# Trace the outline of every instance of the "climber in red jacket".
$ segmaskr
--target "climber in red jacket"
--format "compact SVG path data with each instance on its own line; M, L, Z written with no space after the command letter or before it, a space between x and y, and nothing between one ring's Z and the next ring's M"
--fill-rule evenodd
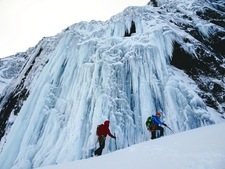
M96 151L95 149L94 153L96 156L100 156L101 155L103 150L105 146L105 142L107 135L108 135L113 138L115 139L117 138L113 135L111 133L109 129L109 123L111 123L107 120L104 122L105 123L98 126L96 134L97 134L98 138L99 146L100 146Z

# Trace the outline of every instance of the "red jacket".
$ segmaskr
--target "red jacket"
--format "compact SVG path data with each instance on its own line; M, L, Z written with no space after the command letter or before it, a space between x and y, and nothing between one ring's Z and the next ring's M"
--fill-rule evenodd
M105 137L108 135L113 138L114 138L116 137L112 135L109 129L109 121L105 121L104 124L105 125L100 125L99 131L99 135L102 136L103 135Z

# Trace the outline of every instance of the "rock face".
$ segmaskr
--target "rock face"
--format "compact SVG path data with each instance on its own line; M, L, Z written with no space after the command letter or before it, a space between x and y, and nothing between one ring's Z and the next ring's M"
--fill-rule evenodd
M182 22L176 22L174 23L183 29L201 43L196 44L196 57L193 57L193 54L189 54L182 49L181 45L175 42L175 45L172 59L171 64L183 70L194 80L195 80L201 90L202 90L199 94L204 100L207 105L214 108L221 113L224 113L225 109L224 103L225 97L225 84L224 86L225 78L225 50L223 50L225 43L225 33L223 28L225 27L225 17L224 13L225 11L224 2L220 1L214 1L218 3L213 3L210 5L203 4L203 8L196 8L195 11L197 17L205 21L206 25L201 24L201 28L195 26L195 22L190 22L186 23ZM208 26L212 27L207 32L209 33L206 37L200 29L204 29ZM182 16L190 20L194 20L187 16ZM217 24L218 28L215 26Z
M215 1L155 0L142 7L128 7L122 12L114 16L105 22L96 21L76 23L55 36L44 38L34 47L23 53L0 60L0 71L2 87L0 102L0 163L2 169L17 168L29 169L41 166L86 158L90 157L96 142L96 127L109 118L111 131L117 135L117 148L112 140L107 140L107 145L103 153L107 153L150 139L149 133L146 129L145 122L147 117L160 110L163 115L162 120L172 128L175 133L223 121L225 88L224 82L225 62L225 53L223 49L225 38L224 1ZM165 130L165 135L169 135L171 131Z

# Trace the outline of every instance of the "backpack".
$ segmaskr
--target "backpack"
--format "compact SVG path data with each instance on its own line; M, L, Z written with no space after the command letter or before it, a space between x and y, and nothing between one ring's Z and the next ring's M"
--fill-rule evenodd
M96 134L97 136L101 136L103 133L102 134L102 129L104 125L102 124L101 124L97 126Z
M148 117L146 122L146 126L148 129L151 125L152 121L152 116L151 116L149 117Z

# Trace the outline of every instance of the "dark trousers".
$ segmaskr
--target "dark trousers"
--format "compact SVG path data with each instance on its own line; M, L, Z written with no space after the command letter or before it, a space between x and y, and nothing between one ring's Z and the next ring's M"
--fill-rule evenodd
M104 136L100 136L98 139L99 145L100 146L96 151L95 149L94 154L98 156L102 155L102 152L105 146L105 142L106 138Z
M150 130L151 132L151 139L155 139L156 137L156 131L159 130L160 132L160 136L161 138L164 134L164 128L160 126L153 126L155 127Z

